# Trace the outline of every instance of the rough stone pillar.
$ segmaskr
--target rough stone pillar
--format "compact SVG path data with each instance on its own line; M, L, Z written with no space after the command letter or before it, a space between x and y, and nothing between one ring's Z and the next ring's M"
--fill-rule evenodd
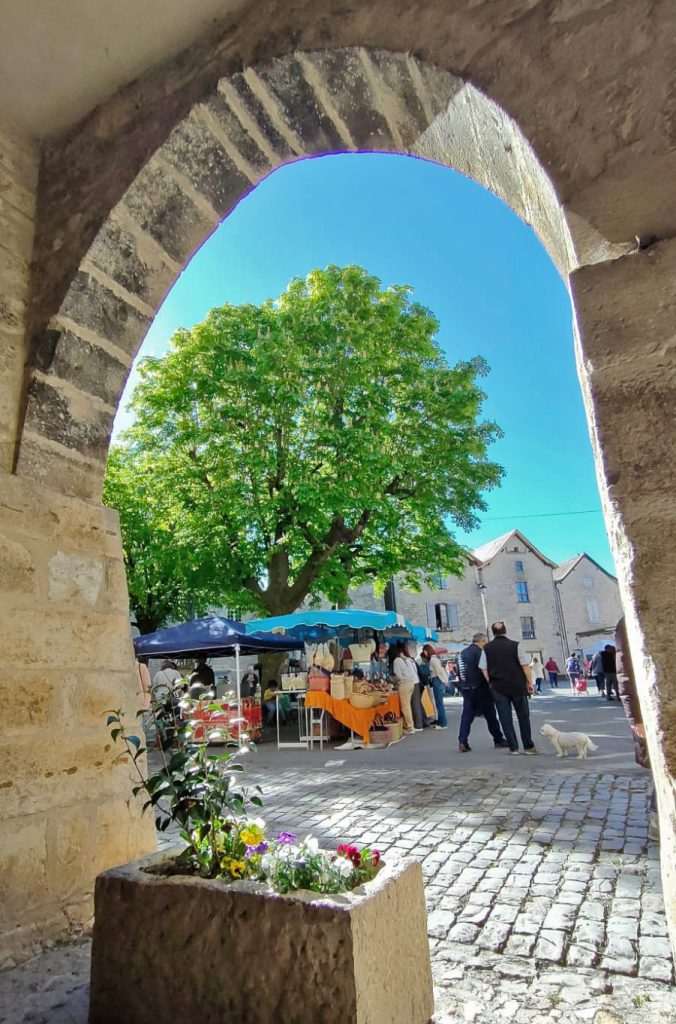
M44 478L18 478L11 474L21 402L25 344L25 317L34 226L37 146L0 125L0 606L2 673L0 695L0 965L27 957L46 939L72 934L91 919L93 882L97 872L155 848L152 820L141 821L138 807L131 799L128 766L116 766L102 712L114 706L135 710L135 674L128 619L128 599L116 512L46 489ZM59 458L52 448L51 461L56 466Z
M572 287L582 339L581 374L590 419L603 500L617 566L657 792L660 820L662 870L672 943L676 950L676 679L674 668L673 596L676 583L676 511L673 502L676 441L676 239L670 239L615 261L581 269L572 274Z
M140 806L131 797L131 767L113 764L116 755L102 716L107 709L122 707L132 716L137 706L136 681L128 618L128 599L116 512L50 491L33 482L4 474L0 480L0 607L4 668L0 689L0 929L0 965L29 955L43 940L75 933L91 919L93 883L98 872L156 848L152 817L141 819Z

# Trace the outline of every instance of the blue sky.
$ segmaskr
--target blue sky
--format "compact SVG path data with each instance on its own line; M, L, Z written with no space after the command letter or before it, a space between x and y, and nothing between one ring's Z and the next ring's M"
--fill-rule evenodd
M570 300L563 281L532 230L495 196L451 170L414 158L377 154L348 154L301 161L279 169L245 198L193 258L165 300L139 354L162 354L175 328L199 322L214 305L258 301L279 295L291 278L328 264L360 264L386 284L407 283L413 287L416 299L429 307L440 321L439 341L451 362L480 353L492 368L483 385L488 395L484 414L499 423L505 434L490 453L507 471L502 487L487 494L488 508L477 531L459 538L473 548L517 526L546 555L559 561L585 550L610 571L614 571L601 511L587 426L574 361ZM136 377L132 371L116 423L117 431L130 421L124 410Z

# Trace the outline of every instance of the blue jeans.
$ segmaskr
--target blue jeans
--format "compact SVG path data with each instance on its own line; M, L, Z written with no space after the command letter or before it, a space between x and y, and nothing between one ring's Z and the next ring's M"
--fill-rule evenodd
M471 726L476 717L483 716L495 744L504 745L505 741L498 720L493 696L487 684L470 689L462 689L463 706L460 723L458 740L460 744L468 745Z
M550 685L552 687L558 688L558 673L554 671L549 670L548 672Z
M443 701L444 691L444 684L437 676L431 676L431 685L433 692L435 704L437 712L437 724L443 727L447 726L447 719Z
M493 689L493 695L500 723L511 750L518 750L518 742L513 722L512 707L516 713L523 746L525 750L532 749L534 745L531 734L530 719L528 697L524 694L516 696L500 694Z

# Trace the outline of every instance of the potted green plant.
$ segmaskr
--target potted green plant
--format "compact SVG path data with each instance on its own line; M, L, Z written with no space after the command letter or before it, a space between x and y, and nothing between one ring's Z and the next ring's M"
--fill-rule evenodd
M144 1024L150 1014L155 1024L175 1024L195 1018L202 1022L261 1024L427 1024L434 1008L421 866L415 862L382 860L378 851L344 843L335 851L321 850L316 839L285 832L270 835L260 814L261 796L243 785L243 767L237 755L213 752L208 736L194 744L190 721L177 721L171 747L161 750L161 768L148 774L142 738L127 731L118 710L107 714L112 736L137 775L134 794L145 797L144 809L154 809L159 829L178 823L183 846L100 874L96 882L89 1024Z

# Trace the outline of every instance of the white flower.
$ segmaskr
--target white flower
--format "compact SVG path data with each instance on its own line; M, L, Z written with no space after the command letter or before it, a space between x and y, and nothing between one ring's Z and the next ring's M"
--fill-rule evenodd
M305 839L303 844L309 853L317 853L319 850L319 843L317 839L311 835L308 835Z
M353 873L353 866L350 861L342 857L338 857L334 865L343 878L349 878Z

